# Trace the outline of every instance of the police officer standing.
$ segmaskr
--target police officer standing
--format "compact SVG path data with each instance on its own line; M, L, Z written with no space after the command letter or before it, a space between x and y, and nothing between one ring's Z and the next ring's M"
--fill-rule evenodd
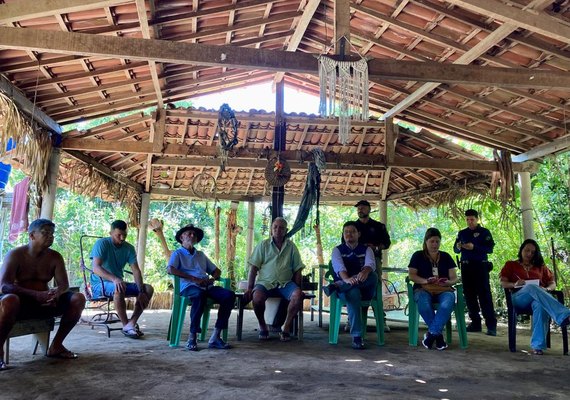
M391 244L391 240L385 224L370 218L371 206L367 200L360 200L355 205L358 216L358 220L354 221L360 233L359 242L371 248L374 254L376 263L376 269L381 280L382 275L381 271L382 263L382 250L385 250L389 248ZM386 322L386 314L384 313L385 324L384 325L386 333L390 331L390 329Z
M494 308L489 281L489 273L493 266L488 260L488 254L493 253L494 242L490 231L478 224L478 211L469 208L465 213L467 228L459 231L454 248L455 253L461 253L461 272L465 299L471 323L467 327L467 332L481 332L482 328L480 310L487 326L487 335L496 336L497 321Z

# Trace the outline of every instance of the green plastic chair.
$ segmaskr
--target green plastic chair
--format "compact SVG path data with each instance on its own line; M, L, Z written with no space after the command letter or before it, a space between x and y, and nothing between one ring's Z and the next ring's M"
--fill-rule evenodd
M180 296L180 277L173 275L173 281L174 285L171 317L167 337L170 347L178 347L183 328L187 307L192 304L188 297ZM201 332L199 338L200 341L204 341L206 337L206 333L209 325L210 315L210 311L214 303L212 299L208 299L207 303L204 309L201 322ZM230 279L226 278L220 278L223 287L230 290ZM228 334L228 330L224 329L222 332L223 341L227 341Z
M346 306L346 302L341 299L336 292L331 294L330 299L329 330L329 344L338 344L340 325L342 307ZM380 346L384 345L384 322L383 311L382 290L380 282L378 282L377 287L376 294L372 300L360 302L361 307L372 307L374 312L376 327L377 339L376 344ZM363 330L363 339L365 338L366 332L366 328L368 317L368 313L367 310L362 312ZM333 272L332 263L329 262L329 269L326 275L330 282L333 283Z
M414 300L413 286L413 282L406 278L408 293L408 324L409 322L408 333L409 345L415 347L418 345L419 327L419 317L420 317L417 304ZM465 319L465 300L464 300L462 284L459 283L453 286L456 290L456 303L453 311L455 315L460 347L465 350L468 346L468 342ZM446 324L446 340L449 345L452 341L452 329L451 318ZM437 304L434 303L434 306L437 310Z

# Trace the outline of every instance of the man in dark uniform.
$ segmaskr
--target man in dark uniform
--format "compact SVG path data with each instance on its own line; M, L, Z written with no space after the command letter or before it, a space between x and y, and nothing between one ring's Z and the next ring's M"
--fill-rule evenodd
M381 251L389 248L391 241L386 226L384 224L369 217L371 206L369 202L365 200L360 200L355 206L357 209L358 217L359 219L355 222L361 234L359 242L372 248L373 251L376 258L380 258L380 263L382 255ZM378 261L377 259L377 265L380 265Z
M493 266L488 260L488 254L493 253L494 242L490 231L478 224L478 211L469 208L465 213L466 220L468 227L459 232L454 247L455 253L461 253L461 270L465 300L471 321L467 328L468 332L482 332L480 310L485 320L487 331L487 335L496 336L497 321L489 281L489 273Z
M360 232L359 243L363 244L369 247L373 250L375 258L377 271L380 280L382 277L381 269L382 265L382 250L388 249L391 243L390 237L385 224L384 224L369 217L371 206L367 200L361 200L354 205L357 209L358 219L355 223ZM390 329L385 320L385 331L389 333Z

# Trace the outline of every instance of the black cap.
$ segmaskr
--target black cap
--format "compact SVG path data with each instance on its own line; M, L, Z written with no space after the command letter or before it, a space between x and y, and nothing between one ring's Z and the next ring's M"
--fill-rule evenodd
M357 206L362 205L366 206L371 207L370 203L366 200L361 200L355 204L354 207L359 207Z
M191 224L190 224L183 227L178 230L175 236L175 240L179 243L181 244L182 243L180 238L183 233L187 231L191 230L195 232L197 238L197 242L195 243L198 243L203 239L204 235L204 231L201 229Z

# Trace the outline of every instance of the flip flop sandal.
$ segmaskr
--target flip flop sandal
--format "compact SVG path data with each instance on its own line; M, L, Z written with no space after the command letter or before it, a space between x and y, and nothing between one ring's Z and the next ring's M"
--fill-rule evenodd
M66 360L77 359L78 355L68 350L67 350L62 351L62 352L54 354L46 354L46 357L50 358Z
M259 340L264 341L269 340L269 331L267 330L260 330L258 336Z
M126 330L123 329L122 331L123 335L129 338L135 339L139 339L140 337L137 332L136 329L132 328L130 328Z
M543 355L544 353L543 351L539 349L536 349L531 352L535 355Z
M289 333L285 332L281 332L280 335L280 341L283 342L289 342L291 339L291 337Z

